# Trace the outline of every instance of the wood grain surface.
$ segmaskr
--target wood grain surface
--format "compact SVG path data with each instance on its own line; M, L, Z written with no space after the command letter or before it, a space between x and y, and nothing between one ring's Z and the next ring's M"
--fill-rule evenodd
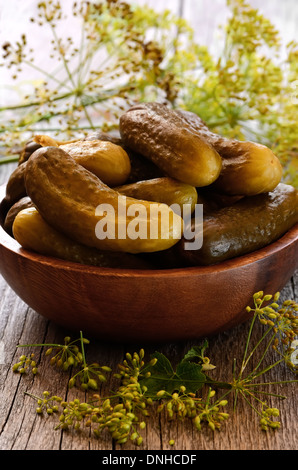
M232 404L228 404L229 420L223 424L221 430L214 432L205 428L200 432L196 431L191 422L169 422L165 415L152 412L146 428L142 433L144 441L140 448L131 443L127 443L122 447L115 444L107 433L103 433L100 439L93 438L88 429L81 432L54 430L56 422L52 416L40 416L35 413L36 402L24 392L40 396L45 389L68 400L76 397L86 400L85 392L67 388L67 378L54 368L49 366L42 348L34 348L35 355L39 370L38 375L21 376L12 372L12 365L17 362L20 355L29 353L28 348L16 349L17 344L48 343L60 343L70 332L40 316L23 302L11 289L1 276L0 281L0 415L0 450L103 450L107 451L132 450L190 450L296 450L298 443L297 419L298 415L297 398L297 385L285 384L281 386L271 385L266 389L273 393L280 393L288 397L283 400L272 397L267 404L280 409L281 430L265 433L259 429L259 420L254 411L241 400L233 413ZM217 367L212 374L215 379L227 381L231 378L233 360L240 362L250 323L245 323L232 329L209 338L208 356ZM124 357L125 353L138 351L143 344L124 345L95 340L89 334L90 344L87 350L87 362L98 362L109 365L115 370ZM157 350L167 355L174 363L179 361L189 348L200 343L199 341L185 341L180 343L150 344L145 346L146 357ZM285 366L281 365L269 372L264 378L268 382L293 380L293 375ZM282 290L282 299L298 299L298 272ZM13 164L0 168L0 184L6 181L13 168ZM115 378L102 386L101 395L107 394L115 385ZM261 324L253 332L252 342L256 343L263 330ZM269 352L268 364L274 360L274 353ZM175 448L170 447L169 439L175 439Z

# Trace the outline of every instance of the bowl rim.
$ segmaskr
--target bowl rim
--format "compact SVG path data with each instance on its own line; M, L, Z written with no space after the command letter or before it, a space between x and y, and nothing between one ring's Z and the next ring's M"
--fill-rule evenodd
M293 243L298 242L298 223L278 239L269 245L250 253L209 266L199 266L179 268L150 269L120 268L114 268L84 265L74 262L56 258L29 251L21 247L19 243L5 231L0 223L0 246L14 253L18 256L40 264L46 266L51 266L57 269L95 274L106 276L137 276L149 278L159 276L164 277L168 277L180 275L197 275L212 274L231 270L246 266L264 259L280 251ZM0 186L0 208L4 201L5 190L6 184Z

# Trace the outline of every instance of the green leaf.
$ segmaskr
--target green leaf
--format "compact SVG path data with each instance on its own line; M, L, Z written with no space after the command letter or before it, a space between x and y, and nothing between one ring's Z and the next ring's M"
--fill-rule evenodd
M183 361L177 366L176 373L179 378L181 382L180 385L185 385L187 393L194 393L204 385L206 380L206 376L202 372L202 365L189 362Z
M155 371L161 374L164 374L169 376L174 375L174 371L172 366L171 363L168 358L161 353L157 352L153 355L153 358L157 359L157 363L153 367Z
M202 346L195 346L190 349L185 355L183 359L183 361L187 361L200 360L205 356L205 352L208 347L208 342L209 341L205 340Z
M150 378L145 378L140 381L142 386L146 386L148 395L153 396L161 390L164 390L170 394L174 393L175 391L179 391L181 386L186 387L186 393L194 393L204 385L206 378L201 370L202 366L198 364L188 362L182 360L178 365L175 372L171 363L167 357L157 351L152 357L153 358L157 359L157 363L146 370L151 372Z

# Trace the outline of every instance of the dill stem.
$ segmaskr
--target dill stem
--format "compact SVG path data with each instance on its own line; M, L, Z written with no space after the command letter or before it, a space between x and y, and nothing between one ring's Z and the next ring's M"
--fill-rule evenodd
M78 65L79 70L75 70L74 74L75 73L77 72L77 88L80 89L81 87L81 82L80 69L81 65L83 62L83 58L84 40L84 33L85 29L84 26L84 22L83 20L81 27L81 36L80 40L79 57L79 67Z
M284 381L273 381L261 383L250 384L246 384L246 387L254 387L268 385L277 385L282 384L297 383L298 381L298 380L286 380Z
M287 398L286 396L282 395L269 392L261 391L255 391L254 389L254 394L265 395L267 397L269 396L281 399L283 399L283 400ZM255 395L254 396L257 400L257 397Z
M239 391L237 388L235 391L235 396L234 400L233 411L235 412L237 406L238 396Z
M43 74L60 85L62 87L64 86L70 90L72 89L64 82L65 83L63 83L52 74L41 68L34 63L26 60L22 61L27 65Z
M84 367L88 366L87 365L86 360L84 346L83 337L83 333L84 332L80 331L80 337L81 349L83 360Z
M87 110L87 108L81 99L80 101L83 107L85 116L90 125L93 130L94 128L94 126L91 118Z
M248 399L245 394L241 389L240 391L239 391L241 395L244 399L255 412L260 416L262 416L262 415L258 410L258 409L253 406L253 405ZM255 398L259 401L261 401L256 398L257 397L253 397Z
M87 50L83 61L80 62L78 66L73 73L77 73L78 77L78 83L81 83L83 77L87 75L91 65L93 58L95 54L100 48L91 47Z
M34 131L37 132L45 132L43 131L50 132L61 132L61 128L46 128L48 129L40 128L34 128ZM94 129L94 126L81 126L79 127L69 128L70 131L77 131L90 130Z
M243 369L244 371L244 369L251 358L260 344L264 341L268 334L272 331L273 327L270 327L263 335L253 348L246 361L245 362ZM255 367L250 375L252 375L260 366L263 360L267 353L269 348L273 341L275 337L275 335L273 335L270 340L267 344L265 349L258 363ZM260 375L260 373L258 375L254 375L256 378L256 376Z
M254 372L259 368L267 353L275 337L273 334L270 340L267 344L265 349L257 365L253 370L251 376L253 373L255 378L263 374L264 373L277 365L282 362L282 359L278 361L274 364L268 368L268 367L262 370L264 371L259 372L258 374L254 374ZM274 327L272 327L265 333L267 334L264 334L259 343L259 345L261 341L264 340L267 335L272 329Z
M254 394L249 391L246 388L245 392L246 392L245 394L243 390L240 390L241 395L242 395L254 410L257 411L256 409L248 399L247 400L246 394L248 395L257 402L261 404L262 405L264 405L264 402ZM260 415L261 416L260 412L256 412Z
M223 125L229 124L229 120L225 118L224 118L213 122L212 121L208 122L208 127L212 128Z
M251 322L249 331L246 342L244 353L242 361L241 370L240 368L239 378L242 377L242 374L252 354L252 352L249 356L247 360L246 358L247 354L253 329L257 316L256 314L255 314ZM256 343L259 344L260 342ZM255 349L257 346L254 348Z
M283 359L278 360L280 361L275 362L275 363L270 365L258 373L253 375L253 379L254 379L262 375L278 365L283 362Z
M66 345L56 344L47 343L44 343L40 344L23 344L15 346L17 347L41 347L46 346L60 348L64 348L65 346Z
M40 106L45 103L42 101L35 101L33 102L20 104L3 107L0 108L0 112L10 110L16 110L31 107L36 106ZM51 98L50 102L53 102L65 99L74 95L74 91L59 95L54 98Z
M76 88L76 86L71 73L64 55L61 50L60 46L60 42L55 30L55 26L54 28L51 22L50 24L52 32L52 33L56 42L57 47L57 51L58 50L62 60L69 79L74 88Z
M0 165L12 163L18 162L19 158L19 156L9 156L7 157L0 157Z
M33 398L37 400L40 400L41 398L35 395L25 391L24 394L29 396L29 397Z

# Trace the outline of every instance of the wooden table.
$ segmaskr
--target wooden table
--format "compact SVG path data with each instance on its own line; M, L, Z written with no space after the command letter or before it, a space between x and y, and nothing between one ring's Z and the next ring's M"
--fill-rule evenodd
M118 451L123 450L170 451L174 452L208 450L296 450L298 446L298 432L297 423L298 413L296 384L287 384L280 386L270 385L270 392L285 395L286 399L270 398L269 405L280 409L281 428L277 431L264 432L259 429L259 420L255 412L244 402L240 400L237 410L233 413L232 404L228 404L229 420L223 424L220 431L213 432L207 428L198 433L190 421L182 422L169 422L164 412L158 415L153 411L142 434L144 439L141 448L129 442L122 447L115 444L106 432L98 439L94 438L87 429L81 432L54 430L56 420L51 416L40 416L35 413L36 402L24 392L40 396L43 391L47 390L68 400L75 397L86 400L84 392L73 389L67 390L67 379L58 371L50 366L44 355L42 348L16 349L17 344L48 343L61 343L69 332L43 318L26 305L11 289L1 276L0 281L1 302L0 307L0 450L91 450ZM212 376L218 380L230 380L233 358L240 362L250 323L245 323L231 330L209 338L209 347L207 354L217 367ZM91 342L87 350L87 361L108 364L115 370L122 361L126 352L138 351L143 345L138 344L126 346L121 344L103 343L89 337ZM148 345L144 348L147 356L157 350L168 356L175 364L192 346L202 343L198 340L178 344ZM39 364L39 373L35 376L30 374L23 376L12 372L12 365L17 362L20 355L35 352L36 360ZM268 373L264 379L268 382L285 381L295 379L293 373L282 364ZM282 290L282 299L298 299L298 272ZM6 181L14 167L14 163L0 167L0 184ZM252 341L257 342L264 328L259 323L253 334ZM111 383L106 383L101 393L106 393ZM175 446L171 447L169 443L170 438L175 440ZM269 361L273 359L274 351L269 353Z

